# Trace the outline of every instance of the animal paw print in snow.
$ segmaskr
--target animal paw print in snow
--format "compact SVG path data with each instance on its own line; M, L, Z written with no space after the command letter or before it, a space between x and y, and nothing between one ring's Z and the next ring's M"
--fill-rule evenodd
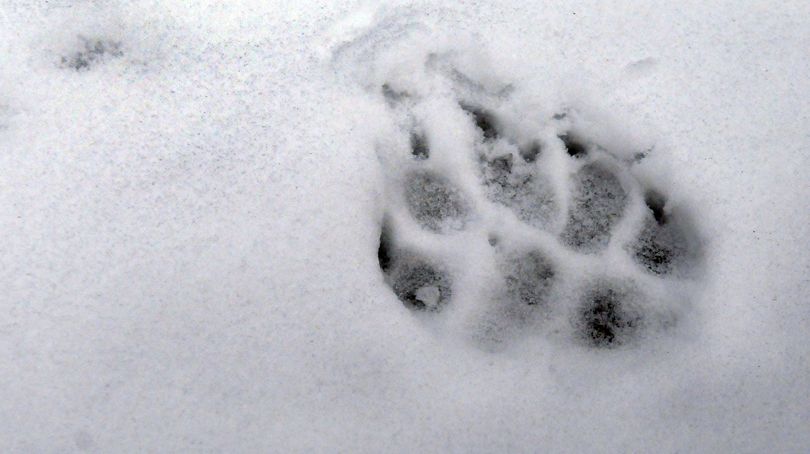
M698 244L686 212L669 207L663 190L642 184L634 168L645 156L641 153L628 160L597 143L577 121L575 110L538 119L527 128L525 118L510 118L504 97L459 90L442 105L428 94L385 87L382 92L403 133L396 159L383 164L389 177L387 210L382 221L378 258L385 281L404 306L429 318L462 317L469 321L473 337L498 344L525 332L547 331L586 346L608 348L629 345L674 326L687 308L682 291L698 264ZM445 109L441 124L431 124L431 109Z

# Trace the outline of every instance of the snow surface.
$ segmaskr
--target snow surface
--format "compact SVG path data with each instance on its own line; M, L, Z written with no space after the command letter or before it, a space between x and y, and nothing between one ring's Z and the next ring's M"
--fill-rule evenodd
M810 59L810 6L805 2L478 2L438 3L275 2L5 1L0 8L0 305L5 315L0 325L1 452L576 452L805 452L810 444L810 223ZM567 250L562 232L575 189L567 188L582 162L566 155L556 135L566 129L586 137L617 172L630 200L609 241L597 253ZM632 304L674 316L665 328L648 330L616 348L597 348L577 337L569 316L582 289L607 274L620 276L629 293L645 295ZM395 225L398 244L438 257L453 279L452 296L441 311L416 311L400 302L378 260L380 233L386 216ZM509 255L541 244L561 277L552 314L526 324L487 318L489 305L503 297L500 279L526 268L505 265L493 250ZM658 276L633 263L627 244L641 225L643 189L652 188L666 196L665 215L684 220L690 242L687 272ZM536 162L523 164L558 197L543 216L505 209L482 181L478 152L493 158L506 150L519 162L516 144L537 139L545 145ZM418 226L402 190L417 169L434 171L466 197L449 225ZM509 140L487 144L462 102L485 105ZM410 154L411 133L425 134L431 157L421 161ZM442 292L422 287L417 296L435 305Z

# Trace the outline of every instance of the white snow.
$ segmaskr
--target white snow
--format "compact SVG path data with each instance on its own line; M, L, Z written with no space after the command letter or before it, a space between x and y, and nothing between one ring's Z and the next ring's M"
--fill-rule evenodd
M810 444L810 253L810 77L810 7L805 3L651 2L392 2L28 1L0 5L0 310L0 421L0 452L581 452L804 452ZM565 155L555 134L568 127L608 150L610 166L650 149L647 157L620 176L633 198L604 255L572 253L551 234L538 233L489 199L478 175L479 133L458 102L486 105L516 142L542 141L547 146L535 165L558 194L565 194L578 164ZM569 316L579 292L606 274L624 277L622 289L643 299L662 320L674 314L678 323L615 349L592 348L574 338ZM560 312L523 327L492 314L492 302L504 297L498 252L542 246L566 281L553 290ZM386 213L394 220L400 245L441 260L454 278L452 299L441 312L408 310L392 291L378 263L379 230ZM623 243L640 224L642 188L655 188L667 197L665 211L693 233L700 252L687 272L660 279L633 266ZM472 208L464 223L441 233L426 230L410 217L402 190L413 170L426 166L456 184ZM427 136L432 155L422 163L410 157L409 134L414 128ZM417 296L431 304L441 298L441 288L426 285ZM397 104L383 96L382 85L411 97ZM71 68L75 56L92 54L86 67ZM508 333L501 345L486 336L494 330ZM567 219L561 213L549 231L558 233ZM518 150L514 144L499 143L496 154ZM558 214L571 204L562 196Z

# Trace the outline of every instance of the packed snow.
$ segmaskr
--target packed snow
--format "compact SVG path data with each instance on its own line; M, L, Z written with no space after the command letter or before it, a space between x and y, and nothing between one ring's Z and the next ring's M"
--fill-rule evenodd
M391 2L23 1L0 4L0 309L1 452L805 452L810 444L810 102L810 4L720 2Z

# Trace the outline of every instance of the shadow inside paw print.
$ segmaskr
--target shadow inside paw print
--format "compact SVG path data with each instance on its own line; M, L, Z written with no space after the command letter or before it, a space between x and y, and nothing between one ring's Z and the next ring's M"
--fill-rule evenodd
M410 251L395 249L391 229L384 223L381 233L378 254L379 265L393 291L406 307L416 310L439 311L449 300L452 295L451 279L448 272L435 262Z
M425 160L429 158L430 152L428 144L427 139L424 135L416 132L412 132L410 138L411 152L415 159L420 160Z
M485 141L496 140L499 136L496 119L494 115L486 110L479 107L464 103L460 103L460 107L472 117L475 126L480 132Z
M529 165L532 161L517 162L512 154L506 154L491 159L483 158L481 166L484 182L488 189L488 199L510 208L515 215L522 221L536 228L543 229L553 220L557 210L553 192L547 180L543 175L538 173Z
M629 302L627 293L608 283L602 283L589 290L586 294L574 320L575 327L579 332L580 337L590 346L601 348L611 348L623 345L634 339L642 325L643 318L639 309Z
M542 150L540 143L536 142L532 142L527 146L520 149L519 153L522 159L527 163L532 163L536 161Z
M123 55L120 42L101 39L91 39L80 37L79 38L83 45L81 50L75 52L70 55L61 57L61 62L63 66L77 71L82 71L89 70L91 67L107 58L116 58Z
M554 194L546 177L533 166L542 150L539 142L534 141L523 147L519 147L507 139L502 141L499 147L493 147L493 143L502 138L497 125L502 121L489 111L462 103L461 108L468 113L483 139L483 146L479 160L482 180L487 189L488 198L492 201L507 207L522 221L536 228L545 229L553 219L557 210Z
M462 229L470 212L469 204L459 189L452 184L448 179L434 172L420 170L414 172L409 175L405 184L405 199L411 215L423 228L435 232L443 232Z
M406 306L412 309L438 311L451 298L451 283L448 275L438 267L428 261L415 256L402 256L391 269L390 275L393 291Z
M476 322L472 337L478 347L491 352L501 351L527 329L537 326L549 318L550 309L553 304L551 293L557 277L555 267L545 252L535 249L519 251L502 254L499 260L499 271L503 277L503 288L493 294L481 316Z
M627 202L627 194L616 175L599 163L591 163L581 168L573 178L573 200L568 219L562 234L562 239L565 244L574 249L583 252L594 252L604 249L609 242L612 230L621 218Z
M556 273L550 260L540 250L535 250L512 257L502 266L508 293L513 300L529 306L545 307L548 303L548 298Z
M652 192L645 196L646 205L648 209L644 214L643 227L631 249L634 259L652 273L658 275L668 274L685 265L691 253L689 246L689 238L682 226L678 224L664 211L665 199L659 194Z
M570 156L576 158L580 157L584 157L587 153L587 147L584 142L579 139L570 133L566 133L559 136L558 137L563 143L566 153Z

